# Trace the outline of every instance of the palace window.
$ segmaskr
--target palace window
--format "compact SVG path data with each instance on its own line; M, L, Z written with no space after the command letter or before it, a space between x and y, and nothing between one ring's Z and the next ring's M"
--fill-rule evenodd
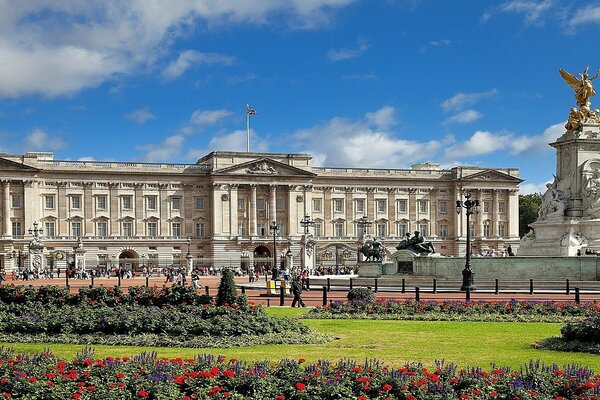
M387 232L386 225L385 223L378 223L377 226L377 236L382 237L383 237L387 236Z
M147 209L150 210L156 210L157 208L157 196L148 196L146 197L146 201Z
M408 225L405 223L402 223L398 224L398 236L400 237L404 237L408 231Z
M97 232L97 236L104 237L108 236L107 231L108 233L107 224L108 226L107 222L97 222L96 227Z
M491 225L490 221L485 221L483 224L483 236L486 237L490 237L491 235Z
M486 201L488 200L484 201L483 202L483 211L484 213L488 213L491 212L491 201Z
M334 199L334 212L338 212L339 213L343 212L344 208L344 201L341 199Z
M363 214L365 213L365 209L364 204L365 206L365 200L363 199L356 199L355 208L356 206L356 214Z
M55 223L53 222L45 222L45 224L44 235L47 237L54 237L55 235Z
M439 236L442 238L446 238L448 235L448 225L444 224L440 224L439 227Z
M204 210L205 206L205 199L200 197L197 197L195 200L196 206L196 210Z
M55 196L53 195L45 195L44 198L45 205L45 209L54 209L55 207Z
M319 237L322 236L322 226L320 222L315 222L314 229L314 235L315 237Z
M443 200L440 200L438 203L439 213L447 213L447 201Z
M199 237L205 237L205 224L203 223L196 223L196 236Z
M344 234L344 226L343 222L338 222L334 223L334 236L338 237L342 237Z
M246 236L246 224L244 223L238 223L238 236Z
M386 211L386 200L377 200L377 212L380 213L385 213Z
M397 210L399 214L403 214L406 213L407 209L407 200L403 199L399 200L397 200Z
M171 224L172 232L172 236L177 237L181 237L181 224L178 222L174 222Z
M78 237L80 237L82 232L81 231L81 222L72 222L71 225L71 236Z
M256 207L258 211L265 211L266 209L266 200L263 198L258 198Z
M122 199L122 209L125 210L131 210L132 208L132 196L123 196Z
M498 212L501 213L505 213L505 202L503 201L499 201L498 204Z
M245 199L241 198L238 198L238 202L237 203L238 211L245 211L246 207Z
M318 199L313 199L313 212L321 212L322 210L322 203L321 199L317 198Z
M128 237L134 236L133 235L133 226L132 222L123 222L122 225L122 235Z
M107 206L107 196L105 195L100 195L96 197L96 209L99 210L106 210Z
M12 224L12 235L15 236L20 236L23 234L22 231L22 227L21 222L17 221L14 221Z
M263 223L258 223L257 226L257 235L260 236L267 236L266 230L265 228L265 224Z
M71 209L81 209L81 195L71 195Z
M14 194L11 196L12 202L11 200L12 205L12 208L21 208L21 196L18 194Z
M171 204L172 210L180 210L181 206L181 198L179 197L172 197L171 200Z
M419 225L419 229L421 236L425 237L429 236L428 228L428 224L426 223L420 223Z
M158 228L157 230L158 226L157 222L147 222L147 236L149 236L153 237L157 236Z
M425 200L419 200L418 205L419 203L419 213L424 214L426 214L428 211L428 202Z
M284 199L280 198L277 198L276 201L276 209L279 210L284 210L285 208Z
M506 237L506 223L504 222L498 222L498 236L501 237Z

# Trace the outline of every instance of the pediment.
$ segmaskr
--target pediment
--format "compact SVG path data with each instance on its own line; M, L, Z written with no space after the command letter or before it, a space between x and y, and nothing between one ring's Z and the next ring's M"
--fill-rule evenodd
M2 171L6 171L35 172L39 171L39 169L20 163L16 162L0 157L0 170Z
M267 177L272 176L288 176L311 177L317 176L316 174L267 158L259 158L261 159L254 160L240 164L224 168L213 172L213 175L237 175L256 176L258 177L263 176Z
M485 181L489 182L498 181L508 181L518 183L522 182L523 180L519 178L494 170L489 169L474 174L462 177L462 180L467 181Z

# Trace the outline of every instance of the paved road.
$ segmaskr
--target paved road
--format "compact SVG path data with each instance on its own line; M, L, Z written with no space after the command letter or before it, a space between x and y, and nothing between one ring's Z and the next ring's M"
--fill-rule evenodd
M487 291L474 292L470 294L472 300L488 300L505 301L510 299L543 301L547 300L571 302L575 301L575 295L573 289L568 296L565 292L555 293L535 293L531 295L526 291L515 293L503 293L497 294ZM274 306L280 306L280 297L278 289L273 295L268 295L264 278L257 282L250 284L247 277L236 277L239 292L242 286L250 301L259 304ZM461 292L444 292L432 293L430 289L420 290L419 296L420 300L465 300L466 294ZM323 288L312 286L312 290L303 292L302 297L307 306L319 306L323 304ZM66 282L64 278L58 279L51 279L24 281L16 281L6 280L4 284L30 285L36 287L43 285L52 285L65 286ZM407 287L406 293L384 291L376 293L376 298L395 299L415 299L416 295L412 287ZM326 293L328 302L345 300L349 287L339 287L333 286L331 291ZM201 285L208 288L208 293L215 296L221 277L214 276L202 276ZM123 288L131 286L142 286L146 284L146 277L137 277L132 279L122 279L120 283ZM76 293L80 287L87 287L92 284L90 279L84 280L71 279L68 284L72 292ZM600 292L581 292L580 297L581 302L600 301ZM94 280L94 286L114 286L118 284L117 278L98 278ZM166 283L164 277L147 278L149 286L162 286ZM291 305L292 295L287 295L283 298L285 307Z

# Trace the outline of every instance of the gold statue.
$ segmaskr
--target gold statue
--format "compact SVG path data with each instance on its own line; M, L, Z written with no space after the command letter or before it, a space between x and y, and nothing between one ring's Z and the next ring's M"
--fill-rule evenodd
M588 107L591 105L589 98L595 95L595 90L593 86L592 81L600 75L600 69L591 79L588 74L589 66L588 66L583 73L579 73L581 80L572 75L560 68L559 71L566 83L575 90L575 96L576 102L579 107Z

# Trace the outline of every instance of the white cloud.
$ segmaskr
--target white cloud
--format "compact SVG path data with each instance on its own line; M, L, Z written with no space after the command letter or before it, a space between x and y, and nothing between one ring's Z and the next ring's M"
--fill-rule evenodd
M505 147L505 144L510 135L504 134L497 134L487 131L476 131L471 137L464 142L453 145L448 148L445 153L445 158L462 158L486 154L501 150Z
M146 106L146 108L138 109L124 116L127 118L141 125L145 124L148 120L152 120L157 118L156 117Z
M494 96L497 94L497 90L495 88L489 91L474 93L465 93L459 92L442 102L441 106L443 111L447 112L460 110L467 106L474 104L480 101Z
M343 48L338 50L334 49L330 50L327 54L327 56L330 60L335 62L350 59L357 58L364 54L370 47L369 43L361 39L362 40L358 40L357 47L353 48Z
M183 135L177 134L168 137L160 143L156 144L143 144L136 147L138 150L144 153L143 159L148 162L172 162L177 159L180 155L185 139Z
M30 151L52 151L59 150L65 147L66 143L61 139L57 137L54 137L45 131L41 129L34 129L32 132L25 136L23 143L25 148L25 152Z
M232 112L225 109L220 109L216 110L197 110L193 112L190 118L190 123L199 126L212 125L217 123L228 116L232 115Z
M512 155L517 155L532 152L550 151L551 147L548 144L555 141L564 133L564 122L549 126L541 135L517 135L505 132L494 133L487 131L476 131L470 138L463 142L454 144L448 147L444 154L446 160L459 158L463 158L488 154L498 151L508 152Z
M482 117L481 113L473 109L469 109L460 112L449 117L442 123L447 124L462 123L460 124L474 122Z
M541 23L547 14L547 13L554 5L554 1L550 0L535 1L531 0L512 0L504 3L500 6L500 10L504 12L512 12L524 15L527 24L536 24Z
M138 73L150 69L160 61L168 57L174 39L194 29L196 24L219 25L251 23L262 24L284 20L294 27L315 28L328 23L330 15L337 9L347 6L357 0L294 0L286 1L264 0L249 1L245 0L214 1L210 0L187 0L152 2L141 0L124 1L120 0L89 1L77 0L45 1L41 0L21 1L4 1L0 5L0 98L39 94L46 96L70 95L125 75ZM181 74L195 62L207 62L224 61L213 55L186 53L165 69L165 78L172 78Z
M534 193L538 193L542 194L543 193L547 190L546 185L547 183L551 183L553 181L545 181L547 182L539 183L521 183L519 186L519 194L521 195L525 195Z
M450 45L451 41L447 39L443 39L441 40L437 40L428 42L429 46L437 47L441 47Z
M421 161L435 154L440 149L440 143L436 141L422 142L407 140L396 137L393 133L387 130L392 123L394 111L392 107L384 107L374 112L367 113L364 118L357 120L352 120L340 117L335 117L322 124L298 131L294 133L299 145L308 153L315 155L316 165L320 163L332 166L379 167L383 168L396 167L407 167L417 161Z
M163 71L162 75L164 79L171 80L178 78L180 76L195 65L205 65L220 64L229 65L234 62L234 57L213 53L203 53L193 50L187 50L182 52L181 52L177 59L169 64Z
M578 10L575 14L569 21L569 26L572 28L585 24L592 23L600 23L600 6L588 6Z

